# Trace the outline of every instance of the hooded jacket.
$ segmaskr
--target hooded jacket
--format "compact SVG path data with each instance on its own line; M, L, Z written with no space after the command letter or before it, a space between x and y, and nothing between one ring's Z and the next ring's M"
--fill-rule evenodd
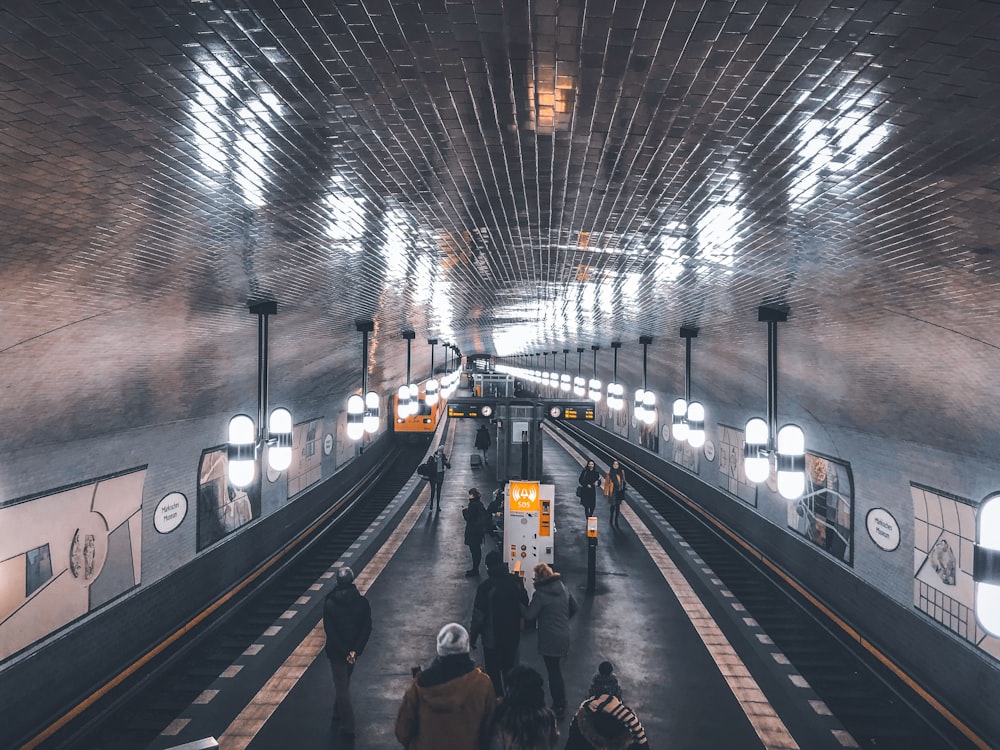
M560 574L556 573L550 577L535 583L535 590L529 606L523 609L522 613L527 620L537 620L538 637L537 641L539 654L543 656L554 656L563 657L569 655L570 633L569 622L571 605L575 613L575 600L570 604L572 596L561 580Z
M372 625L370 604L353 583L348 585L338 585L324 600L323 621L326 638L325 651L329 657L342 661L352 649L357 656L361 655L371 634Z
M575 715L571 724L565 750L648 750L649 746L642 726L635 714L616 697L607 694L589 698L583 702Z
M405 693L396 721L395 732L397 740L406 750L480 750L489 733L496 704L496 696L491 679L475 666L467 653L437 657L430 667L415 678Z

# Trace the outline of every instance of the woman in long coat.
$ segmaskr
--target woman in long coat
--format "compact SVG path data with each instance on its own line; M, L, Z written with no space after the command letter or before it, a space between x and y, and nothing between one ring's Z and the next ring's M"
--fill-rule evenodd
M584 509L586 517L590 517L594 515L596 504L596 491L601 482L602 476L601 472L597 469L594 460L588 460L579 477L578 482L579 486L578 491L580 502Z
M561 580L561 576L545 563L540 563L533 568L535 590L528 607L522 606L522 613L526 620L534 620L537 624L537 646L546 668L553 705L557 718L564 718L566 706L566 695L560 660L568 655L570 643L569 620L577 610L576 600Z
M626 486L625 471L618 460L613 460L611 467L605 479L604 490L605 494L608 498L610 509L609 525L619 529L620 513L620 508L624 499Z

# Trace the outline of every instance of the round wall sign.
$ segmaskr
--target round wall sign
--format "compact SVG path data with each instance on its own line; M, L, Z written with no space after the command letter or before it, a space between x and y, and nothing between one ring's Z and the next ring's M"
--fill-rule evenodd
M669 442L671 435L672 424L664 423L661 428L661 437L664 442Z
M325 435L323 447L324 454L329 456L332 453L334 445L334 438L332 434L328 433Z
M154 527L157 532L165 534L173 531L179 526L186 516L188 505L186 496L178 492L172 492L163 497L154 510Z
M866 526L870 537L877 546L886 551L894 551L900 546L900 530L894 517L885 508L872 508L866 516Z
M704 454L706 459L710 462L714 460L715 456L715 448L714 443L710 440L706 440L704 447Z

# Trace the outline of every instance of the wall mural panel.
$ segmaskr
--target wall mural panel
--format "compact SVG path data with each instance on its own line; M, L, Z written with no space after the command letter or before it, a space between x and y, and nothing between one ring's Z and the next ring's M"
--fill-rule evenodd
M229 484L227 476L227 452L225 447L203 451L199 468L197 550L204 549L261 515L261 499L260 470L256 472L254 482L246 488L236 488Z
M744 472L743 463L744 434L743 430L719 423L718 428L718 477L717 484L731 494L739 498L755 508L757 504L757 486L747 480Z
M0 508L0 661L12 655L139 585L141 577L142 494L146 471L145 467L123 474L91 481L85 484Z
M293 426L293 445L292 462L288 470L288 496L293 497L305 489L319 481L322 477L323 434L324 420L320 418Z
M787 525L796 532L841 561L851 563L853 558L852 538L854 506L853 480L849 464L807 452L805 457L806 469L806 487L802 497L794 503L789 503Z
M976 534L976 508L971 500L911 482L911 495L914 513L914 606L949 630L995 657L1000 659L1000 639L990 636L977 625L974 611L973 550Z

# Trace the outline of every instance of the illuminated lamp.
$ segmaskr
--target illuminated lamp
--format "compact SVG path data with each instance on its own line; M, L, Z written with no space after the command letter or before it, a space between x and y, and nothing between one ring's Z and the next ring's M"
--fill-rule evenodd
M359 394L354 394L348 399L347 406L347 435L350 440L358 440L364 435L364 423L363 425L365 405L364 400Z
M693 402L688 405L686 417L688 432L687 437L687 441L693 448L699 448L703 446L706 438L704 426L705 416L705 410L703 405L699 402Z
M786 424L779 430L777 438L777 454L776 458L778 490L782 497L792 500L801 497L805 489L805 443L804 434L799 426L792 424Z

